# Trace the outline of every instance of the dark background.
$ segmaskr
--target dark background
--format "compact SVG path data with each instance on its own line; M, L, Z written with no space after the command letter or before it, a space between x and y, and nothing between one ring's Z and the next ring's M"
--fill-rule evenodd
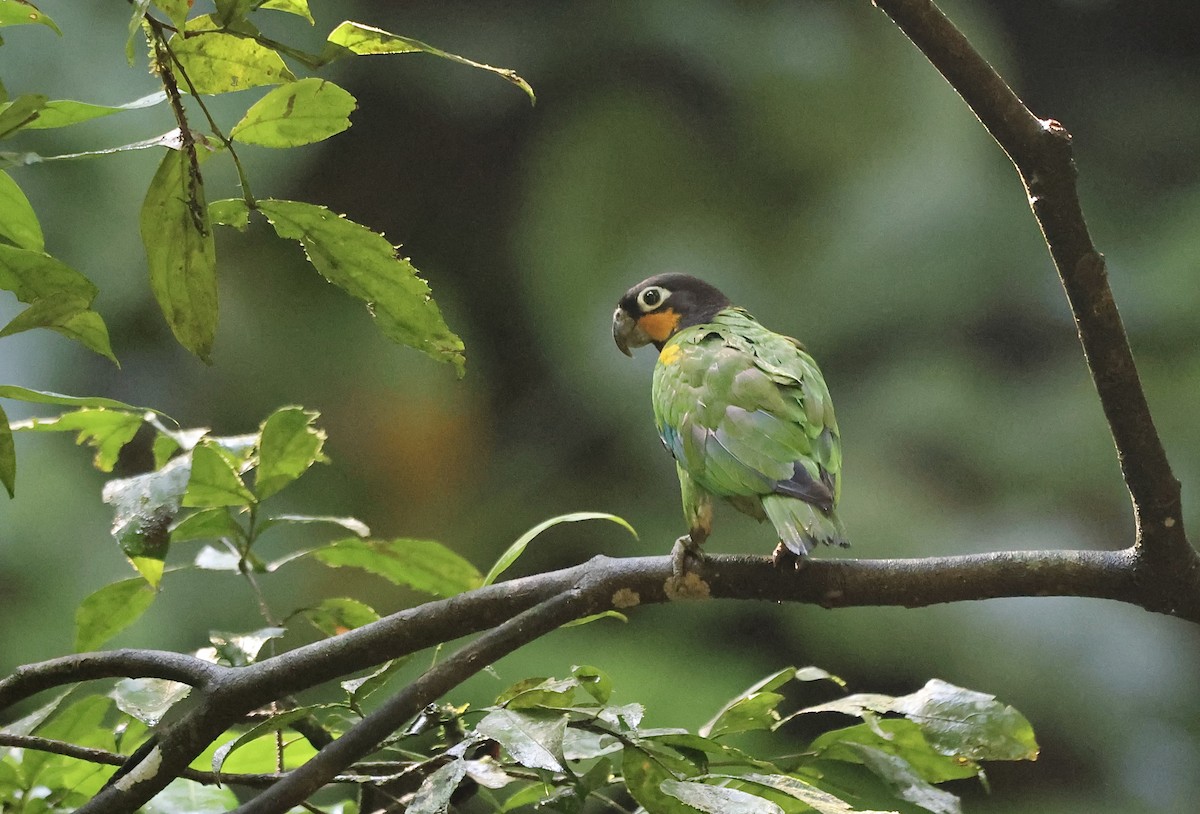
M860 2L314 3L317 27L277 14L259 14L268 32L316 48L340 19L357 19L523 74L538 91L537 107L498 77L423 55L363 58L327 73L359 98L352 130L322 145L285 153L242 147L256 194L320 202L401 242L469 349L467 378L383 340L360 305L319 279L294 245L274 240L266 228L220 233L222 320L211 369L175 347L147 289L136 212L159 155L150 152L13 170L43 219L48 250L94 280L122 370L45 331L2 340L0 381L42 389L118 397L227 434L250 431L275 407L294 402L322 411L332 460L277 500L276 510L358 515L380 536L438 538L485 569L518 534L549 516L584 509L616 512L639 528L640 542L608 523L559 527L538 540L516 570L561 568L594 554L665 553L682 527L673 465L655 437L649 409L650 351L629 362L609 339L610 311L626 287L661 270L686 270L712 280L769 326L802 338L824 367L846 443L843 514L858 556L916 556L1023 548L1118 548L1132 539L1131 511L1064 299L1013 169L959 99L881 13ZM969 812L1193 812L1200 789L1200 651L1194 626L1097 600L1017 599L914 609L822 609L733 602L639 609L630 619L559 632L507 659L453 697L482 703L513 680L589 662L613 674L619 702L645 702L650 725L697 726L744 686L784 665L819 664L863 691L912 692L932 676L995 694L1030 716L1044 748L1038 763L991 767L992 795L963 783ZM945 8L1039 116L1060 119L1074 134L1084 209L1109 271L1154 413L1185 495L1186 523L1200 528L1191 494L1200 474L1200 161L1200 5L1193 2L958 1ZM65 437L18 437L19 498L0 504L0 669L70 651L73 607L91 591L130 572L110 537L99 475ZM154 91L154 79L124 63L124 3L42 3L66 32L8 28L0 55L7 90L117 104ZM196 649L210 631L261 627L251 595L221 573L170 574L160 600L117 644ZM377 580L300 563L265 581L273 605L283 613L328 596L355 595L386 612L419 600ZM172 127L162 106L60 131L27 134L17 146L49 154L122 144ZM708 549L768 553L771 532L725 509ZM231 174L210 164L209 199L238 195ZM315 534L264 540L268 555L322 539ZM227 129L253 98L217 101ZM802 732L786 730L782 750L797 748Z

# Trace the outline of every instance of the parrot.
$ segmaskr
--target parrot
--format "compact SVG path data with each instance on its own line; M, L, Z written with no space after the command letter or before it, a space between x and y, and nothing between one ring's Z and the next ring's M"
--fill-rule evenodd
M723 498L738 510L762 522L769 518L780 540L771 559L778 567L790 562L798 569L814 544L848 546L844 526L836 512L841 490L842 453L840 436L830 396L820 369L798 340L769 330L710 283L689 275L675 272L655 275L633 286L621 297L613 315L612 332L618 349L630 357L634 348L651 344L660 352L653 373L651 398L655 425L663 445L675 459L687 531L671 549L674 576L683 577L688 557L703 560L700 549L712 530L714 498Z

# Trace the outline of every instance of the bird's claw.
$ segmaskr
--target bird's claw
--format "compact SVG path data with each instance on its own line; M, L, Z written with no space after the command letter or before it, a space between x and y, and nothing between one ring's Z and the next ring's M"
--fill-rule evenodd
M687 572L687 561L690 557L698 564L704 561L704 557L699 547L687 533L677 539L672 549L672 570L673 578L677 581L682 580Z
M807 558L796 554L790 549L781 541L780 541L771 555L771 562L777 568L785 568L790 567L795 570L799 571L804 565Z

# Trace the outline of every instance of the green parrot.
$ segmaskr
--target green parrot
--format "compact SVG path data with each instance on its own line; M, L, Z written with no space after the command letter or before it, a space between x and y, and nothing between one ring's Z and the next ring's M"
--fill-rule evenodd
M676 461L688 534L678 538L673 553L676 576L682 576L687 556L700 556L699 549L711 532L713 497L724 498L741 512L773 524L780 541L773 558L777 565L790 561L798 565L814 544L848 545L836 508L840 496L842 459L840 438L829 393L817 364L798 341L767 329L713 286L688 274L671 273L654 276L626 291L613 315L613 337L620 351L632 357L631 348L652 344L660 351L653 376L652 406L659 437Z

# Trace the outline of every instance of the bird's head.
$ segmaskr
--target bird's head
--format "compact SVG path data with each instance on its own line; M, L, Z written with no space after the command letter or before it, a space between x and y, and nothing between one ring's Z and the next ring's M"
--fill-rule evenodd
M697 278L682 273L665 273L648 278L628 290L620 300L613 316L613 338L618 348L628 356L632 356L631 349L653 343L660 351L670 337L680 329L710 321L718 312L731 305L730 300L715 287Z

